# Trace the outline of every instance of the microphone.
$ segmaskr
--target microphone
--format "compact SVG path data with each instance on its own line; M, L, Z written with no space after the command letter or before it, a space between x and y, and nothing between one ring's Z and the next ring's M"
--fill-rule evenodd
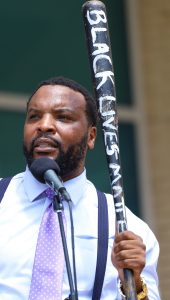
M34 177L40 182L48 184L56 193L60 193L66 201L71 201L70 197L66 189L62 183L61 179L58 176L59 172L60 174L60 169L57 163L52 159L45 157L41 157L43 158L36 159L33 161L30 167L30 170Z

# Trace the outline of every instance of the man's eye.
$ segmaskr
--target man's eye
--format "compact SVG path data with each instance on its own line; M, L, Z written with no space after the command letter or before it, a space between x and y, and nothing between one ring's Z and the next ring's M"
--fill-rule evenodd
M31 114L28 116L28 120L31 120L38 119L38 115L36 114Z
M63 116L58 116L57 119L64 122L68 122L71 121L71 117L66 115L61 115Z

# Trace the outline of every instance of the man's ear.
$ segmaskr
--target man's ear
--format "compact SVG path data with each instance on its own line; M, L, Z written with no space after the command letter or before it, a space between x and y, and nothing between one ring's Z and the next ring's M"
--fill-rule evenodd
M88 131L88 135L87 148L91 150L92 149L94 148L96 138L97 134L97 128L94 126L90 126L92 127L89 127Z

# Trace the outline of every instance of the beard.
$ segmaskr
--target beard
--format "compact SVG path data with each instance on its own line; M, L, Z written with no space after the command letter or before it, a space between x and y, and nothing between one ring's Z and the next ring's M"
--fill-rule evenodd
M47 138L53 140L55 143L59 151L59 153L56 159L54 159L59 166L60 170L60 177L65 176L67 175L78 168L80 163L84 161L87 147L87 134L83 136L79 143L71 145L64 152L64 150L61 144L49 135L47 134L41 134L34 139L32 140L30 149L29 151L24 143L23 144L23 152L27 163L29 168L35 159L33 155L34 145L35 141L41 137Z

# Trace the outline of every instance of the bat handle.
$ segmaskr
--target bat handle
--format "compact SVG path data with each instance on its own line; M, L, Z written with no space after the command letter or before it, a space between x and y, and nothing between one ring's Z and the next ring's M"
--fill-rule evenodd
M130 269L126 269L122 270L124 271L124 277L126 293L126 299L129 300L137 300L137 298L135 282L133 274L133 271Z

